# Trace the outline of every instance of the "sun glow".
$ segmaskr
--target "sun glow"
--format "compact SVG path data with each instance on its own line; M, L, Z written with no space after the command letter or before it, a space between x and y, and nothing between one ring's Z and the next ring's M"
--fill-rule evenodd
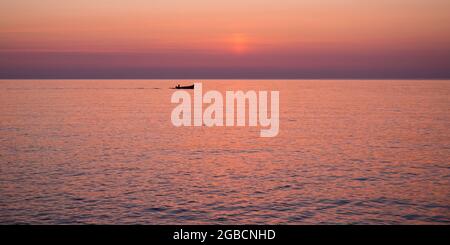
M249 41L247 36L241 33L236 33L232 35L229 42L230 42L230 45L232 53L237 54L242 54L248 52L249 48Z

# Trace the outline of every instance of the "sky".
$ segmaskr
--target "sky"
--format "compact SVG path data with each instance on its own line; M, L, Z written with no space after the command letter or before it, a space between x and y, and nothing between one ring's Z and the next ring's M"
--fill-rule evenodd
M0 78L270 78L450 78L450 0L282 0L235 0L221 1L199 0L25 0L0 0Z

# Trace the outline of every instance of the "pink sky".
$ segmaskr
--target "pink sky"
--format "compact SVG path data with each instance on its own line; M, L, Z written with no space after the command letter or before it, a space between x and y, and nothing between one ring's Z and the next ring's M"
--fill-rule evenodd
M104 0L69 0L65 1L49 0L8 0L0 2L0 78L67 77L103 77L107 78L138 77L146 78L173 77L286 78L319 77L413 77L450 77L450 0L376 0L360 1L342 0L302 1L292 0L270 1L243 0L237 1L186 1L176 0L154 1L134 0L126 1Z

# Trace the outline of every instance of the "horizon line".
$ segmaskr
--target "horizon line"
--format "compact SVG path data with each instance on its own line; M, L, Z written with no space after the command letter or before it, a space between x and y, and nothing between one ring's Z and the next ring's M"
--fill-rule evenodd
M281 77L272 77L268 78L260 77L0 77L0 80L35 80L39 79L48 80L450 80L450 77L291 77L287 78Z

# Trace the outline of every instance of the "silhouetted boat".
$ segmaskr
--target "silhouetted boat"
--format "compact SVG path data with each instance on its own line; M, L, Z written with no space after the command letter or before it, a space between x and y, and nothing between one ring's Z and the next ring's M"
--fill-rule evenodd
M194 85L184 86L177 85L177 86L173 88L175 89L194 89Z

